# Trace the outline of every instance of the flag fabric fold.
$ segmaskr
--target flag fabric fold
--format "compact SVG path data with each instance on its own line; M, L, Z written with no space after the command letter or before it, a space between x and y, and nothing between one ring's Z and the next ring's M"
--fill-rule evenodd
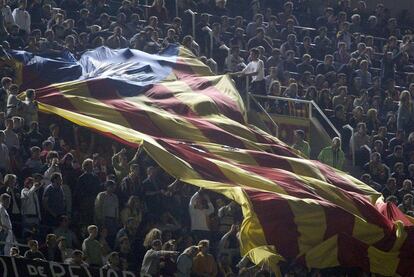
M240 234L242 254L250 257L252 261L277 271L277 265L281 262L294 262L311 268L323 268L339 266L360 267L367 271L384 275L414 276L414 232L413 221L384 202L380 194L357 179L316 161L305 159L278 139L248 125L244 104L229 75L216 76L187 50L177 46L171 46L158 55L151 55L135 50L127 49L113 50L103 47L87 52L74 64L82 69L81 76L75 75L68 81L51 83L46 86L36 87L37 100L42 111L55 114L82 126L87 127L132 146L142 145L151 157L168 173L181 181L217 192L237 202L242 208L244 218Z

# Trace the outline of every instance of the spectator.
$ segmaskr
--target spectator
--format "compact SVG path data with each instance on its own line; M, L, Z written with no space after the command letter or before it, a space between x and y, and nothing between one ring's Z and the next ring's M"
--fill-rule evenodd
M170 251L162 250L162 244L161 240L157 239L151 242L151 249L148 250L145 255L142 264L141 270L141 274L158 275L160 272L160 260L161 256L167 256L171 255L174 256L178 255L178 252L174 251Z
M311 56L308 54L304 54L302 58L302 62L301 63L297 65L297 72L301 74L305 73L307 71L311 73L313 75L315 70L311 63Z
M209 250L210 242L207 240L201 240L198 244L199 251L197 255L194 257L192 270L194 274L200 275L211 276L216 276L218 272L217 266L216 262L214 258L210 253L209 255Z
M388 179L390 175L390 171L388 167L381 161L381 155L376 152L371 154L370 161L364 165L364 169L366 173L370 174L373 180L381 184L385 183Z
M29 240L28 243L29 250L26 251L24 255L24 258L28 259L32 259L32 260L36 259L40 259L44 260L45 258L43 254L39 250L38 241L34 240Z
M5 255L9 255L12 244L14 241L14 237L12 223L9 216L7 209L8 209L10 205L11 197L6 193L4 193L0 195L0 242L4 242L4 246L0 248L0 254Z
M350 143L350 148L351 150L356 152L356 155L361 154L362 154L364 150L362 148L365 146L369 146L371 143L371 139L367 132L366 124L363 122L361 122L357 124L357 129L355 133L351 136Z
M194 194L191 199L189 205L189 210L191 221L191 229L193 233L196 238L210 238L209 228L208 224L207 219L214 211L214 207L210 201L208 195L202 190L200 190Z
M22 217L22 224L23 230L30 230L34 227L37 227L40 223L41 218L41 214L40 203L37 195L37 191L40 187L40 183L34 183L34 179L31 177L27 177L24 183L24 187L21 192L21 199L22 205L21 209Z
M332 140L332 145L322 149L318 156L318 160L324 163L337 169L342 170L345 160L345 155L341 148L341 142L340 138L336 137Z
M120 271L120 260L119 253L117 252L113 252L109 254L107 262L102 268L102 269L107 270L111 270L116 271L114 272Z
M12 14L10 6L8 6L5 0L1 0L0 3L0 11L3 19L6 26L7 27L9 27L14 24L14 18Z
M305 134L303 130L297 130L295 131L294 140L294 144L291 146L295 149L301 152L305 157L310 158L310 147L308 142L306 141L305 140Z
M132 195L128 200L128 201L124 209L123 208L120 214L121 222L124 226L130 218L134 218L135 222L139 223L142 221L143 213L144 213L143 204L140 199L139 197Z
M90 225L87 229L89 235L88 236L83 242L82 246L82 250L84 253L86 257L86 261L90 266L94 266L101 267L103 264L102 245L96 240L98 233L98 227L94 225Z
M18 8L14 9L12 14L13 16L14 21L17 26L27 34L30 34L31 26L31 19L30 14L26 11L27 5L27 0L19 0L18 3Z
M34 100L35 98L35 91L31 89L30 89L26 91L26 97L24 102L23 103L23 110L24 118L26 126L29 126L33 121L38 122L38 105L36 101Z
M8 95L10 87L12 84L12 79L8 77L4 77L1 79L0 98L0 112L6 112ZM5 0L1 0L0 3L0 7L4 1ZM4 8L2 8L1 7L2 13ZM5 17L4 14L3 17Z
M403 199L405 196L405 195L409 194L413 196L414 196L414 194L412 182L410 179L405 179L402 183L401 189L399 189L397 193L397 197L398 197L400 202L404 202Z
M397 163L404 163L404 158L403 147L400 145L396 145L394 148L393 153L387 156L385 160L388 167L390 168L394 168L394 165Z
M180 277L189 277L191 276L193 261L194 258L197 254L199 250L197 246L190 246L184 250L182 254L178 257L177 262L177 276Z
M4 142L8 148L8 149L12 149L10 148L14 147L18 149L20 148L20 143L18 135L15 132L13 128L14 124L12 119L11 118L7 118L6 121L6 128L4 131L5 139L4 137Z
M65 208L64 193L62 187L62 178L60 173L56 172L51 175L51 180L50 178L51 183L45 188L43 195L43 206L45 213L44 219L46 223L50 226L55 226L58 222L58 216L65 214Z
M70 224L69 217L65 215L63 215L59 217L59 225L53 230L53 234L55 234L58 238L66 240L65 241L65 246L70 249L78 248L80 245L79 241L75 233L69 228Z
M55 234L49 234L46 236L46 240L45 244L38 250L42 253L46 260L51 261L59 262L63 262L62 257L62 253L61 253L57 243L57 238Z
M251 93L256 94L265 94L266 92L265 88L264 69L264 64L262 60L258 59L259 55L259 51L257 49L254 49L250 50L250 56L251 60L247 66L241 71L232 74L232 75L239 76L243 76L248 77L252 76L252 80L250 90Z
M152 5L148 10L148 17L154 16L157 17L158 20L163 23L167 21L168 19L168 12L165 6L165 1L163 0L155 0Z
M108 234L110 238L114 238L119 225L119 203L118 198L115 193L116 187L116 183L112 181L105 181L105 191L99 193L96 198L95 203L95 220L99 226L101 226L107 229L109 234Z
M67 264L74 266L88 266L88 264L87 263L83 261L83 252L79 250L74 250L70 259L68 259Z
M410 95L408 91L403 91L400 96L400 100L399 105L397 119L397 127L398 129L407 130L409 133L414 128L413 124L414 118L414 108Z
M67 262L72 256L74 250L70 248L67 247L67 243L65 238L63 237L59 237L57 241L58 244L58 248L61 254L61 259L63 262Z
M399 206L398 204L398 208L404 213L413 215L412 214L414 211L414 207L413 202L414 196L411 194L408 194L404 195L402 203Z
M367 89L371 86L372 82L372 76L370 72L368 70L369 64L367 60L362 60L360 63L360 70L359 68L356 72L356 76L361 78L362 87L363 89Z
M272 48L272 44L269 42L265 36L265 32L263 28L259 27L261 28L257 28L256 35L249 40L247 44L247 48L250 50L254 48L256 48L260 46L264 47L265 51L267 54L271 53Z
M5 133L4 131L0 131L0 172L2 175L9 171L10 167L10 163L9 152L7 145L3 142L5 142Z
M93 171L93 159L86 159L82 164L83 174L79 178L75 188L73 190L73 202L74 212L77 213L76 217L80 217L81 222L84 223L93 222L94 210L94 204L96 197L100 190L100 181L96 174Z

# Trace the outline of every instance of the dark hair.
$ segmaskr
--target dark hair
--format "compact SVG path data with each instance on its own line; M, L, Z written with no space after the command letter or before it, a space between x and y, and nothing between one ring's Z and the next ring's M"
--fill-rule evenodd
M50 179L52 183L53 182L59 178L63 178L61 177L61 173L57 172L56 172L52 173L52 174Z

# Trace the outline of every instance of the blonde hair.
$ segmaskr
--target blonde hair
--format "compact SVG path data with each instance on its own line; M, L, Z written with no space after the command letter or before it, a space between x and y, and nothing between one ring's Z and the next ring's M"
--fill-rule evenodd
M150 248L152 247L152 243L154 240L161 239L162 231L156 228L153 228L147 233L144 239L143 246L146 248Z

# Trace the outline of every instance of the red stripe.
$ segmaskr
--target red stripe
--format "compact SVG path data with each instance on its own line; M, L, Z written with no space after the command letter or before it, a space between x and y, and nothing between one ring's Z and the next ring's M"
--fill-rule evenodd
M294 214L289 205L288 201L273 193L265 192L246 188L245 191L249 198L253 209L259 220L265 235L268 245L274 245L279 253L286 259L294 259L299 253L298 241L300 234L296 224L294 221Z
M337 257L338 255L338 261L342 267L358 267L362 268L366 272L370 272L370 264L368 254L368 245L357 240L351 236L343 234L339 234L337 242L338 250Z
M119 112L127 121L131 127L135 130L139 131L151 136L160 137L166 135L157 125L152 122L147 112L140 109L136 106L122 98L118 95L118 91L116 87L109 80L105 79L94 79L86 81L87 87L88 85L90 96L97 100L98 100Z
M356 187L356 186L352 185L350 181L337 174L337 172L335 171L330 167L320 162L315 160L316 161L313 161L315 165L326 178L328 181L334 185L343 189L350 192L354 192L359 194L363 194L365 193Z
M414 250L413 252L414 246L414 226L406 226L408 227L404 227L407 233L407 237L400 250L400 252L399 256L400 262L397 269L397 273L401 276L408 277L413 277L414 275Z
M105 82L102 80L91 80L87 82L92 97L115 109L124 116L133 129L140 131L152 136L171 138L169 134L157 127L152 121L145 111L141 110L136 106L130 103L127 98L123 98L117 93L117 89L110 84L110 82ZM199 118L187 116L182 116L197 128L211 141L220 144L240 148L245 148L244 142L236 136L205 120ZM172 110L177 112L177 109L186 111L189 113L188 108L186 105L177 101L171 100L171 102L176 106ZM161 86L156 86L155 88L150 90L151 91L157 93L165 88Z
M213 181L227 183L232 183L221 171L216 164L210 161L205 158L207 156L211 156L200 147L192 146L191 144L174 142L168 140L162 139L157 139L158 143L160 143L163 147L174 155L188 162L191 166L203 179Z
M190 65L186 64L183 59L178 58L177 63L174 67L174 73L180 81L182 81L188 85L194 92L198 92L208 96L215 102L221 113L234 120L240 123L244 124L245 122L242 114L239 108L233 100L214 87L210 81L206 77L198 76L193 70Z
M46 87L39 89L36 90L36 100L41 103L47 104L51 106L61 108L67 110L73 111L77 111L77 110L73 105L67 98L63 96L57 87L53 85L51 85Z

